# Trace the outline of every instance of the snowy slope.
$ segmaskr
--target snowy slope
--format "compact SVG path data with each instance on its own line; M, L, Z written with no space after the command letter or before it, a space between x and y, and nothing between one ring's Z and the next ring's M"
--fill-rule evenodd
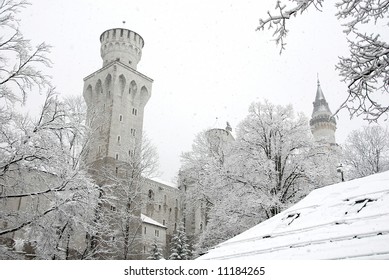
M389 171L363 178L329 186L315 190L294 206L233 238L217 246L198 259L237 259L241 260L258 259L389 259Z

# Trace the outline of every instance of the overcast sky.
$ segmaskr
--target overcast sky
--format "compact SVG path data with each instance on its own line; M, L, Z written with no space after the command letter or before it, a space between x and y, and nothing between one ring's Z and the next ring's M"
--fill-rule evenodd
M99 37L103 31L117 27L128 28L140 34L145 42L142 57L137 70L154 80L151 98L145 109L144 130L159 150L161 179L173 181L180 166L180 153L190 150L196 132L215 127L225 127L225 122L229 121L234 129L247 114L248 108L252 102L267 99L276 104L292 104L296 110L310 117L312 111L318 73L324 94L333 113L346 96L346 85L341 81L334 68L339 56L347 54L347 43L341 27L334 15L336 11L332 1L326 1L323 12L311 11L289 22L290 33L287 39L287 49L280 55L269 31L255 31L260 17L265 17L268 11L275 6L276 0L256 1L231 0L205 1L112 0L108 1L86 0L32 0L32 5L20 14L22 32L36 44L44 41L53 46L51 57L54 64L50 72L58 91L65 95L81 95L83 87L83 78L102 67ZM346 112L341 112L338 119L337 142L341 144L352 129L356 129L363 124L359 119L350 120Z

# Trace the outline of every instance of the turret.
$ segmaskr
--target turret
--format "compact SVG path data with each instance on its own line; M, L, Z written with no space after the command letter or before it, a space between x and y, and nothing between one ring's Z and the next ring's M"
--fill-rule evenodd
M336 143L335 139L336 123L335 119L332 114L328 104L325 98L321 88L319 80L317 82L317 88L315 100L313 103L313 110L312 117L310 123L311 131L316 141L321 142L332 144Z
M130 66L131 68L136 69L137 65L141 58L142 53L142 49L144 45L144 40L140 35L133 31L126 29L120 28L116 28L107 30L101 34L100 38L101 46L101 56L103 60L103 66L104 66L113 61L119 61L126 65Z

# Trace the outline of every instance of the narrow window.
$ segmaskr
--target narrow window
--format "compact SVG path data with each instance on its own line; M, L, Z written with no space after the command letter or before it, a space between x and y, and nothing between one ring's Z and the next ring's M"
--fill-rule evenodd
M121 29L120 36L123 37L123 29Z
M144 227L144 234L148 233L147 232L146 227Z
M159 205L159 211L161 211L161 205Z
M118 167L116 167L115 170L115 174L118 174Z
M117 154L115 154L115 159L118 160L119 159L119 155Z
M120 144L121 137L119 136L118 135L117 140L118 144Z
M119 121L122 122L123 118L123 116L121 114L119 117Z
M165 219L164 221L163 219L163 225L167 224L166 223Z

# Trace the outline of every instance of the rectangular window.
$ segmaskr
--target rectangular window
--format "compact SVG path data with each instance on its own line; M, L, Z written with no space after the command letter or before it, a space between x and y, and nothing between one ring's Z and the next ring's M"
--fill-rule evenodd
M163 225L165 225L166 221L164 219L163 221Z
M155 230L155 236L158 237L159 237L159 230Z
M119 136L118 135L117 140L118 144L120 144L121 137Z
M146 227L144 227L144 234L146 234L147 230L146 231Z
M123 116L121 114L119 117L119 121L122 122L123 118Z
M115 156L116 161L117 160L119 159L119 155L117 153Z
M130 132L132 136L135 136L136 134L136 130L133 128L131 128Z

